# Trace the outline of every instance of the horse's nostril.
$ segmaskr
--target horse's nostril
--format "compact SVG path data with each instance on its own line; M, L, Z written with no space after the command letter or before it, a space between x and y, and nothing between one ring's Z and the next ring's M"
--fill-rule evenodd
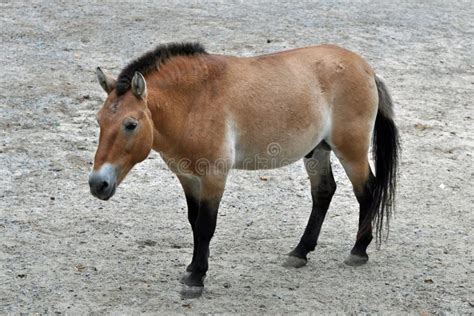
M104 190L108 188L109 184L109 182L107 181L102 181L100 184L99 188L99 192L103 192Z

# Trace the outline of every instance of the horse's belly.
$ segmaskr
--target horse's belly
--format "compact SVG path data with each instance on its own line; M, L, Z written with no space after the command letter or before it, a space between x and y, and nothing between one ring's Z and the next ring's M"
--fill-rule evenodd
M309 128L295 133L278 133L272 137L265 137L267 131L264 129L249 139L241 139L235 143L235 151L233 168L240 169L250 170L279 168L298 161L312 150L322 141L325 136L325 127L321 124L315 124Z
M297 156L287 157L276 155L275 156L269 155L251 155L240 158L242 159L236 159L233 166L234 169L252 170L265 169L270 169L279 168L287 165L297 161L303 156L295 157Z

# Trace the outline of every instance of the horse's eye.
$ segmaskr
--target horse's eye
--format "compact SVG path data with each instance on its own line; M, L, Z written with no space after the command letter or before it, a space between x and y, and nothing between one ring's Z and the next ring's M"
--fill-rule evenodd
M135 130L135 129L137 126L137 122L131 121L129 121L125 123L125 128L127 131L131 131Z

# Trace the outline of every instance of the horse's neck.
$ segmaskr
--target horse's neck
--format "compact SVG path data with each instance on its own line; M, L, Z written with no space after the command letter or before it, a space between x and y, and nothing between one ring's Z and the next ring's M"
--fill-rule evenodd
M154 93L152 89L148 89L150 90L148 98L148 107L151 113L154 127L154 142L153 146L154 150L161 152L168 151L173 142L175 142L179 134L177 133L184 123L184 111L174 102L167 96L158 92Z
M159 88L149 87L148 107L151 113L155 131L154 148L156 151L163 152L171 150L174 146L180 142L192 106L194 97L193 93L187 92L183 89L172 89L168 87L165 92L159 90Z
M218 59L208 56L190 58L180 57L167 63L156 73L150 76L150 83L148 86L148 105L152 115L156 132L158 138L156 146L158 151L164 150L177 142L180 142L188 120L188 116L192 114L192 109L200 105L196 104L199 94L206 93L209 88L208 80L214 80L215 76L219 76L219 73L222 69Z

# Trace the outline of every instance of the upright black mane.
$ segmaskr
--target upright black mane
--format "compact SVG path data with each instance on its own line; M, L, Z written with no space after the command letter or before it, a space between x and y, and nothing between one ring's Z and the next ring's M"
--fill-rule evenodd
M129 64L122 70L117 80L116 87L116 92L118 96L125 94L130 89L131 81L136 71L144 75L151 71L158 69L160 65L164 63L169 59L175 56L187 56L199 54L208 54L200 43L170 43L168 44L163 44L158 46L153 50L146 53Z

